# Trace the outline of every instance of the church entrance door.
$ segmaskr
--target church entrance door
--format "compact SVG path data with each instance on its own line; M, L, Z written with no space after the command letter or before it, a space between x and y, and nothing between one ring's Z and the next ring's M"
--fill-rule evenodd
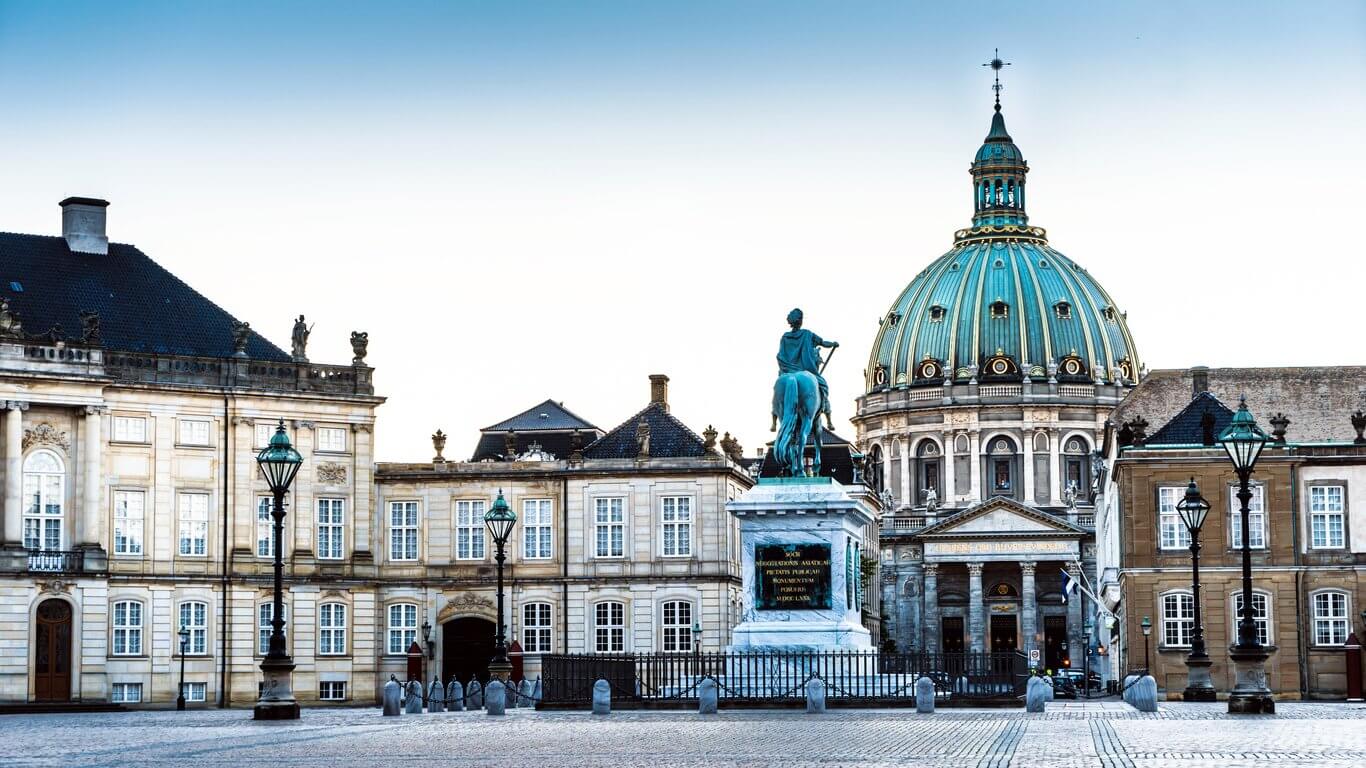
M990 633L991 651L995 652L1012 651L1018 650L1018 643L1016 619L1015 615L992 615L990 619Z
M466 617L451 620L443 625L442 662L442 676L444 682L449 682L453 676L466 686L472 677L478 678L483 685L489 681L488 664L493 655L495 626L494 622L476 617Z
M958 616L950 616L942 618L941 635L941 646L943 653L964 653L964 625L963 618Z
M39 701L69 701L71 685L71 661L72 613L71 606L63 600L49 599L40 604L37 610L34 653L35 667L35 698Z
M1045 616L1044 621L1044 664L1046 669L1057 670L1064 668L1064 661L1068 659L1066 616Z

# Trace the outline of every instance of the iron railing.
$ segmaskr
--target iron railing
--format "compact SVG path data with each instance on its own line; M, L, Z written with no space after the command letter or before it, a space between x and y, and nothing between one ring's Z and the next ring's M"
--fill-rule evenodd
M28 572L57 573L80 573L83 569L83 551L28 550Z
M827 700L833 705L913 706L916 682L923 676L933 681L940 704L957 705L993 703L1020 704L1029 672L1024 654L1016 652L968 653L880 653L849 650L805 652L725 653L559 654L542 656L544 691L541 707L577 708L590 706L593 686L599 679L608 681L614 706L688 706L697 702L699 685L707 678L716 681L719 700L737 706L795 706L804 701L807 681L818 678L825 684Z

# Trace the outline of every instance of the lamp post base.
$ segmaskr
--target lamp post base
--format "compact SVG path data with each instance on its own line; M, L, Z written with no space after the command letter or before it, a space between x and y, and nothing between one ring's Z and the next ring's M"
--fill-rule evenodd
M1230 650L1230 657L1236 670L1236 683L1228 698L1228 713L1233 714L1275 714L1274 698L1266 682L1265 662L1269 655L1268 651L1263 647L1244 650L1235 645Z
M1210 668L1213 662L1207 656L1187 658L1186 663L1188 670L1188 684L1183 693L1183 701L1210 702L1216 701L1216 691L1212 683Z
M292 693L291 678L295 666L290 658L286 657L281 659L266 658L261 665L265 683L262 693L254 709L254 720L291 720L300 718L300 709Z
M513 667L511 661L501 660L492 660L488 665L488 669L491 679L496 679L506 684L509 680Z

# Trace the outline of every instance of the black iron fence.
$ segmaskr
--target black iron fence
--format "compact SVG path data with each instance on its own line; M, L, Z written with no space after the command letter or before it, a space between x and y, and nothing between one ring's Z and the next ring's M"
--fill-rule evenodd
M543 707L570 708L589 707L595 681L606 680L611 688L613 706L688 706L696 702L698 685L705 679L715 680L720 701L738 706L796 706L804 701L806 683L815 677L825 683L827 700L833 705L868 706L914 706L915 684L922 676L932 680L940 705L1021 704L1029 672L1024 654L1016 652L972 653L884 653L836 650L812 652L641 654L591 655L560 654L542 656Z

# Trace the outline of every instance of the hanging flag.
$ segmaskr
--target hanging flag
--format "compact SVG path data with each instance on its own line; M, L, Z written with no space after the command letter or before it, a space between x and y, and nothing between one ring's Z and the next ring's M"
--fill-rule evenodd
M1060 569L1064 576L1062 595L1062 602L1066 603L1069 596L1075 593L1079 587L1079 583L1070 573L1065 570Z

